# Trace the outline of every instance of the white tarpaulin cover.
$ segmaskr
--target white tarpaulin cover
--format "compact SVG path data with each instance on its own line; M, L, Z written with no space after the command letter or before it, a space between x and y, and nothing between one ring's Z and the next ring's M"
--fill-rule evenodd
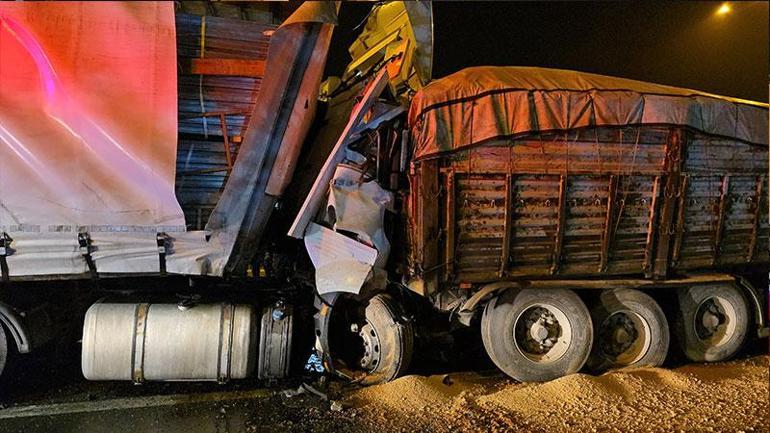
M174 11L171 3L100 2L96 3L0 2L0 182L0 225L5 232L77 232L78 226L89 226L89 232L147 232L184 230L184 218L174 193L177 124L176 105L176 54Z
M9 275L76 274L88 271L77 240L77 232L89 232L99 272L158 272L159 264L156 233L184 231L184 217L174 192L177 129L175 20L172 2L4 2L0 4L0 204L0 229L13 239L8 259Z
M177 126L177 71L174 2L0 2L0 235L12 238L6 259L10 277L88 273L90 260L98 274L135 274L160 272L163 251L167 273L221 275L233 249L234 236L215 224L213 232L185 231L185 220L174 193ZM294 160L311 121L313 104L322 72L332 25L336 20L336 4L310 2L300 8L274 33L265 68L265 79L252 120L270 117L286 92L287 68L292 66L310 32L322 33L310 54L310 65L302 76L291 78L302 86L290 103L301 108L301 116L291 116L283 139L298 148L281 147L277 173L270 172L270 193L278 194L290 179ZM255 187L242 179L229 188L220 226L237 233L246 230L237 216L255 208L245 189ZM250 171L259 172L261 166L242 156L237 160L233 176ZM249 127L251 136L268 130L259 121L257 127ZM78 233L88 233L88 247L79 244ZM259 149L240 153L260 157ZM163 232L164 246L159 249L158 236Z
M714 95L699 91L574 71L529 67L472 67L435 81L417 92L410 107L409 122L417 159L461 148L491 139L525 135L539 132L595 126L615 126L653 124L683 125L711 134L763 145L768 145L768 104Z

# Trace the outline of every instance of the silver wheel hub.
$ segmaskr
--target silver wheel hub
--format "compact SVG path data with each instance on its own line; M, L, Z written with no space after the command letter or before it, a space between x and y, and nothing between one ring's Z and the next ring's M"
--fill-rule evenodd
M604 321L599 331L599 338L601 342L603 351L610 356L617 356L628 350L638 337L638 331L628 314L621 312L611 315L608 319Z
M530 330L531 338L541 344L547 340L549 333L548 329L542 323L538 322L533 324Z
M723 310L720 306L716 304L713 298L710 298L703 303L699 308L699 314L701 327L699 327L699 336L702 338L707 338L713 335L718 329L722 325L727 321Z
M648 351L652 340L650 326L640 314L629 310L621 310L613 313L602 322L598 330L598 341L602 354L615 364L620 366L633 364L643 358Z
M696 334L699 339L713 346L719 346L728 342L736 332L736 326L734 318L736 314L734 306L725 298L718 296L712 296L702 301L697 308L694 320L694 325Z
M380 361L380 341L374 329L368 321L358 332L358 335L362 338L364 352L360 360L360 366L367 371L372 371L376 368ZM355 328L351 330L355 333Z
M532 361L540 363L552 362L562 357L571 343L571 327L564 313L553 305L536 304L523 311L515 321L514 332L514 341L518 350L526 357Z
M615 335L615 341L620 344L624 344L629 342L633 340L630 334L623 329L617 329Z

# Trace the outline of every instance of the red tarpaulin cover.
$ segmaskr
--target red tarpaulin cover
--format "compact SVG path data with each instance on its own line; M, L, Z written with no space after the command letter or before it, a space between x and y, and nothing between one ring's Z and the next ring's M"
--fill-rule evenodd
M575 71L532 67L486 67L468 68L433 82L416 93L411 103L409 120L417 159L459 149L489 140L555 131L597 126L651 125L657 124L686 126L706 133L763 145L768 144L768 104L710 94L700 91Z

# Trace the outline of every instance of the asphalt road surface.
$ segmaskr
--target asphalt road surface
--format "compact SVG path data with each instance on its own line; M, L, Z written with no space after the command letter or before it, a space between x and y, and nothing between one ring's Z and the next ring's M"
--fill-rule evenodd
M76 356L60 356L55 363L50 356L26 358L13 368L14 374L5 378L0 390L0 433L112 433L117 432L160 433L280 432L459 431L525 431L540 432L605 431L609 432L718 431L768 432L767 407L769 361L765 342L756 344L735 361L713 364L686 364L676 360L668 362L666 368L643 368L622 370L598 376L575 374L543 384L518 384L492 368L473 373L421 372L384 385L360 389L333 382L319 387L328 399L309 392L288 396L285 391L296 390L303 378L268 385L252 379L223 385L212 383L151 383L137 386L126 382L87 382L81 377Z

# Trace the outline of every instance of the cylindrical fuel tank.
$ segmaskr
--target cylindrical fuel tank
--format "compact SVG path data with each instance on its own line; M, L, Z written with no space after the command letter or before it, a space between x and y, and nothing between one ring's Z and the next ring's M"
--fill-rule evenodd
M235 305L230 303L202 304L183 309L173 304L125 303L99 302L90 307L85 316L83 332L81 365L84 376L90 380L131 380L136 381L211 380L223 381L247 377L251 374L256 364L256 346L258 338L258 326L253 306L247 305Z

